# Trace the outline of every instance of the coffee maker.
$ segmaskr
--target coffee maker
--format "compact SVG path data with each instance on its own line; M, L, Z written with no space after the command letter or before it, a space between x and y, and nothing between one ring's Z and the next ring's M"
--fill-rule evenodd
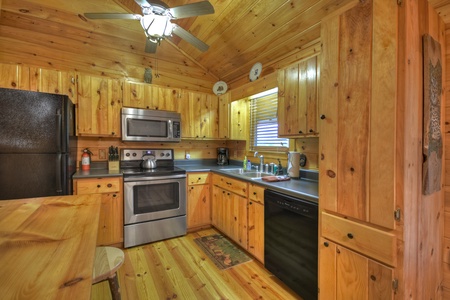
M228 148L217 148L217 165L228 165L229 163L229 152Z

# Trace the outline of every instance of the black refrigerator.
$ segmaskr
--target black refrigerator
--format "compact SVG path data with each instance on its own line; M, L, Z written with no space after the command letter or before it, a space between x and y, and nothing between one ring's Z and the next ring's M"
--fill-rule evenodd
M77 138L75 132L75 113L74 106L70 99L64 95L53 94L0 88L0 200L51 196L72 194L72 176L76 169Z

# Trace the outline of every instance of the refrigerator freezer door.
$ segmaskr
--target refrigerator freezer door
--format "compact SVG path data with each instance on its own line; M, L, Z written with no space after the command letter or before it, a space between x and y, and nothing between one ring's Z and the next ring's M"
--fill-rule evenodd
M72 126L70 124L69 116L73 117L73 113L66 111L73 106L67 96L10 89L0 89L0 129L0 153L63 153L67 152L68 138L68 132Z
M72 191L70 178L73 173L66 170L68 155L52 154L0 154L0 200L15 199L63 195L71 194Z

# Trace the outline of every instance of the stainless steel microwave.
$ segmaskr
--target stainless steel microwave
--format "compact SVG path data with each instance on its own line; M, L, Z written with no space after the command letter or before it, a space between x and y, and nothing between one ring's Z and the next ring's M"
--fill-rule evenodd
M122 134L122 141L129 141L152 142L180 142L181 138L181 117L179 113L170 111L144 109L130 108L122 108L121 118Z

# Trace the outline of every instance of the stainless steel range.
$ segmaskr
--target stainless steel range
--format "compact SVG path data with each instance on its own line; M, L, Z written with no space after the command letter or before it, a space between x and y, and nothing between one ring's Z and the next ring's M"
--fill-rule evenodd
M186 233L186 171L174 166L174 154L173 149L122 149L120 166L123 171L124 181L124 247L126 248L187 234ZM156 165L143 163L143 159L150 159L156 161Z

